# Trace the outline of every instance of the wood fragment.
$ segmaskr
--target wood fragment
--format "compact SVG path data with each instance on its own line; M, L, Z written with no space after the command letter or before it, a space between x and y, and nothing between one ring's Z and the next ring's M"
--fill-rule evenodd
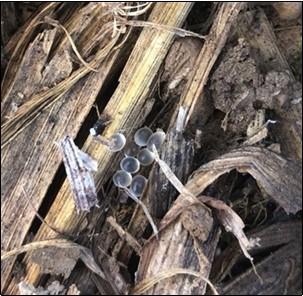
M189 214L176 220L160 233L160 240L153 239L144 245L136 279L137 284L143 281L148 283L150 279L156 277L163 272L172 268L185 268L200 273L204 278L208 278L214 253L214 247L218 240L218 233L212 219L210 212L199 204L189 213ZM165 281L161 281L144 292L153 295L163 294L169 291L173 294L180 295L203 294L206 288L206 282L201 278L193 280L187 275L178 275L177 279L170 278ZM203 221L197 225L197 218L203 215Z
M108 137L118 130L126 130L125 134L127 137L131 130L137 127L141 120L140 115L143 107L149 99L149 92L153 82L169 48L173 39L172 33L161 31L150 35L149 30L143 29L141 34L119 80L119 85L103 113L110 114L115 113L116 116L103 132L104 137ZM45 219L50 224L64 232L72 233L76 231L82 217L75 214L72 196L67 182L64 182L56 198ZM118 161L117 157L100 144L96 143L95 144L89 136L82 150L98 160L99 169L95 177L97 191L108 179L108 176L113 170ZM153 8L150 18L157 22L172 26L180 26L185 19L192 5L191 3L186 3L182 2L178 3L157 3ZM41 276L38 269L28 263L28 259L26 256L25 260L27 268L26 280L34 284L38 282ZM49 237L49 230L42 225L34 239L38 240ZM98 73L91 73L92 76L101 75L97 81L90 81L92 87L100 86L104 80L104 72L100 70ZM14 293L16 286L13 281L9 289L10 293ZM85 98L86 106L90 107ZM84 92L78 91L79 95ZM64 212L61 211L62 207Z
M265 126L254 135L250 137L246 140L244 141L242 145L245 146L251 146L259 142L264 139L268 136L268 130L267 126Z
M81 211L88 211L89 213L91 207L98 206L98 202L96 189L92 174L90 173L93 171L97 171L97 162L88 155L80 150L75 144L72 138L66 135L59 143L60 148L63 155L63 159L68 179L72 189L76 207L78 212Z
M173 129L167 133L165 144L160 148L159 155L164 162L170 167L181 182L186 182L188 177L192 170L192 165L194 153L194 145L192 140L186 140L181 133L179 133ZM147 190L152 215L158 218L162 218L172 204L178 193L174 187L166 177L158 166L154 166L149 176L149 183L150 185Z
M301 294L302 286L302 281L301 276L302 272L301 268L302 252L300 245L302 243L302 239L290 243L273 253L267 258L256 265L256 267L261 276L264 280L264 284L260 284L255 277L251 269L239 276L233 281L227 283L220 289L220 293L226 295L261 295L259 294L274 295L282 294L291 295L297 295Z
M250 251L253 255L258 255L259 253L269 249L279 247L288 244L293 241L297 240L297 239L302 231L302 226L300 221L288 221L286 222L280 222L267 226L260 227L247 233L248 239L254 239L259 238L261 243L253 247ZM215 284L219 284L228 274L236 264L240 261L243 256L242 252L240 250L238 244L233 243L225 249L216 259L213 266L212 271L211 278Z
M23 196L23 190L28 193L28 197L32 202L33 206L38 209L61 163L60 155L54 142L59 140L66 134L75 137L95 101L97 95L106 81L107 74L113 75L124 60L118 56L119 50L111 55L103 64L99 66L100 72L88 74L86 78L78 82L72 88L68 87L64 95L60 95L51 107L41 113L41 109L37 112L35 120L25 127L22 132L4 148L1 157L2 174L1 215L2 223L6 226L1 229L2 237L2 249L8 250L21 246L35 216L35 212ZM35 93L36 99L40 97L39 93L43 90L52 92L54 84L60 85L64 79L69 78L73 68L68 51L69 43L66 41L66 47L60 47L53 55L49 62L39 67L44 70L39 78L40 84L27 83L28 92ZM17 293L17 282L9 277L15 258L12 257L4 262L1 267L1 276L2 292L6 291L6 287L11 279L15 291L10 293ZM75 208L71 194L67 202L60 203L59 207L51 215L56 221L59 211L63 214L58 221L65 221L70 215L63 213L66 209L73 212ZM2 104L7 104L14 99L15 90L24 88L24 80L16 78L7 94L7 102ZM28 64L29 69L22 64L18 66L27 68L23 73L26 79L33 76L31 71L37 61L35 58L28 59L24 58L23 64ZM86 22L81 24L81 31L94 20L94 12L90 17L84 16ZM59 225L53 227L61 232L68 233ZM46 30L43 34L37 35L36 41L42 36L47 36ZM53 225L53 222L46 218L48 224ZM54 233L48 234L43 238L49 238ZM40 51L47 55L48 51ZM66 191L70 190L67 183ZM81 18L81 12L76 16ZM29 97L23 97L28 102ZM22 146L22 153L19 152ZM98 13L102 13L99 8ZM104 40L105 44L109 40ZM34 47L33 51L38 48Z
M20 63L23 57L23 54L31 39L34 33L34 29L37 22L41 20L47 15L51 15L54 11L60 4L55 2L50 2L43 5L36 15L28 20L11 39L7 45L5 49L10 55L10 59L7 65L3 78L1 86L1 90L3 94L6 94L11 86L11 85L15 79L15 74L17 71Z
M155 276L153 278L149 278L145 280L142 282L138 283L132 291L133 295L141 295L145 293L147 291L154 285L159 282L163 280L179 274L184 274L202 278L202 280L206 282L210 287L210 288L214 295L219 295L217 291L211 282L201 274L199 272L195 272L187 269L178 268L174 268L174 269L165 270L160 272Z
M186 110L186 115L185 126L186 126L199 99L203 92L204 87L206 84L211 70L221 51L224 46L229 34L232 25L236 20L239 13L245 5L243 2L232 2L228 3L222 3L214 19L212 27L209 34L206 39L202 49L197 59L196 65L197 65L192 74L187 85L183 96L181 99L180 105Z
M187 200L186 204L188 205L188 202L196 203L200 201L209 205L217 210L217 214L220 221L224 227L226 231L230 231L235 235L239 242L241 248L246 258L250 260L253 266L253 258L249 255L248 250L254 246L258 242L255 240L250 242L245 235L243 229L245 225L241 218L228 206L223 202L219 200L209 197L201 195L198 199L189 191L187 190L173 173L166 163L160 159L157 151L154 145L153 147L153 151L155 155L155 158L158 163L166 176L183 197L183 198ZM164 226L162 224L162 231Z
M111 216L107 218L107 222L116 230L121 238L126 240L126 241L133 249L137 254L139 256L140 256L142 247L141 246L137 240L130 234L122 228L112 216Z

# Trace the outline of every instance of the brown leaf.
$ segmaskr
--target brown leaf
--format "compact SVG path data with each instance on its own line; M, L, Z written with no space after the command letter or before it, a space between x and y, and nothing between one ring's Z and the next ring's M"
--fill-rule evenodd
M243 230L245 226L242 220L236 212L222 201L214 198L202 195L198 198L203 202L216 210L216 214L221 223L224 227L227 232L232 232L238 240L241 248L244 254L251 262L253 258L249 255L248 250L253 247L257 245L259 240L257 239L248 240Z

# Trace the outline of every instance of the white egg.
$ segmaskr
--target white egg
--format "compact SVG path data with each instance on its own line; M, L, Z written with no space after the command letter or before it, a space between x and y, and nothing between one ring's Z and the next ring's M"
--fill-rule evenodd
M164 143L166 135L162 130L158 130L157 132L153 133L149 139L148 138L147 147L150 151L154 151L153 150L152 148L154 144L156 148L158 151L163 143Z
M139 171L140 167L140 162L135 157L131 157L127 156L121 160L120 165L121 169L129 173L135 173Z
M127 187L131 184L132 180L132 178L131 174L125 171L121 170L120 170L116 172L113 177L113 182L115 185L115 186L123 188Z
M131 183L130 188L131 192L136 196L141 196L147 183L147 179L144 176L140 175L136 175L133 179Z
M137 157L142 166L146 166L151 165L154 160L154 155L149 149L145 148L138 153Z
M125 149L124 150L124 154L127 156L137 156L138 152L139 154L140 147L133 142L131 142L127 144Z
M152 131L151 129L147 127L144 127L137 130L134 136L134 140L137 145L141 147L147 145L147 142L151 135L152 135Z
M126 143L126 139L124 135L120 133L116 133L114 134L113 134L110 140L110 151L114 152L121 151L124 147Z

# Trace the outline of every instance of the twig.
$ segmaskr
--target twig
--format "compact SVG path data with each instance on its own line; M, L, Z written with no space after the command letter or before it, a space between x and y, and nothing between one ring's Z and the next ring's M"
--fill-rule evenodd
M180 37L195 37L200 39L204 39L207 37L187 30L167 25L159 24L151 22L146 21L132 20L127 20L120 18L117 22L118 25L129 25L135 27L145 27L168 31L177 35Z
M129 233L122 228L117 222L114 218L114 217L111 216L106 219L109 224L116 230L118 234L121 238L126 240L126 241L140 257L141 253L142 248L138 241Z
M67 37L70 43L72 48L76 55L86 68L87 68L92 71L97 72L99 71L97 70L92 67L83 59L76 46L71 36L65 27L62 25L57 21L47 16L46 16L44 20L44 22L57 28L59 28L63 30Z
M35 214L39 220L53 231L58 234L61 235L66 236L66 235L62 233L47 223L43 217L39 214L29 197L27 195L23 187L22 189L23 193L25 197L28 201L30 205L33 209L35 213Z

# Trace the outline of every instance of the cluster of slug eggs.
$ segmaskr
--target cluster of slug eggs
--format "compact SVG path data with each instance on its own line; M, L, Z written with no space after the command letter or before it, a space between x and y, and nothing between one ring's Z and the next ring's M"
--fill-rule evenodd
M147 180L142 174L133 175L139 172L141 166L147 166L153 163L154 159L154 154L152 150L154 144L157 150L163 143L165 139L165 134L162 130L158 130L153 133L151 129L147 127L138 129L134 136L134 142L131 142L126 148L124 152L124 157L120 163L120 169L115 173L113 177L113 181L116 186L121 188L125 188L129 187L129 190L136 196L140 196L143 192L147 182ZM116 142L113 146L120 149L118 151L123 149L126 143L126 141L122 139L125 138L122 134L116 134L117 136Z

